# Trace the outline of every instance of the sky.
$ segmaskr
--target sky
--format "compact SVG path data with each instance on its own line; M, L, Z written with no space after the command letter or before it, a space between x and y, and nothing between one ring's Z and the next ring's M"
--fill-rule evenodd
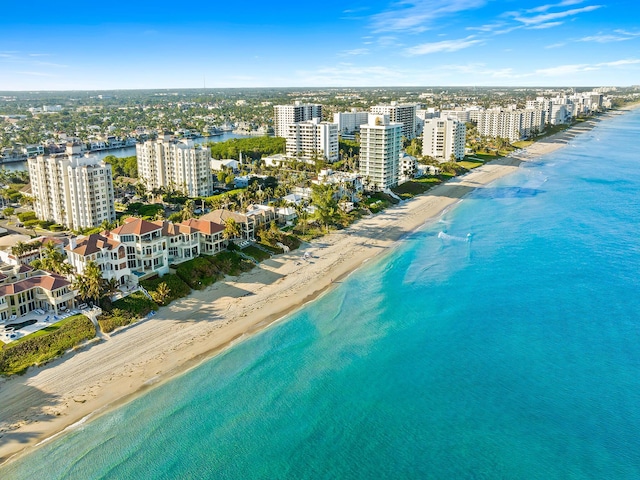
M640 84L640 2L636 0L345 0L257 2L249 1L197 1L169 3L113 0L109 2L64 1L11 1L0 7L0 90L82 90L164 88L410 86L624 86Z

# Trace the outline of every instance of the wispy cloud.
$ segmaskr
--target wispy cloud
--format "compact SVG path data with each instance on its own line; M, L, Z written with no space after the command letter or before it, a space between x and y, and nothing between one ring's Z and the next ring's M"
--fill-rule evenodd
M570 64L535 70L535 75L546 76L562 76L579 73L600 70L606 67L617 67L640 64L640 59L623 59L621 60L591 64Z
M582 3L585 0L565 0L555 4L548 4L540 6L525 10L526 13L542 13L547 11L551 9L558 8L575 5Z
M577 15L583 13L590 12L602 8L602 5L592 5L574 9L557 12L545 13L533 16L529 16L517 13L513 14L513 18L517 21L528 26L536 25L545 23L559 19Z
M58 68L68 68L68 65L49 62L35 61L37 62L33 62L33 65Z
M42 57L51 56L51 54L45 53L29 53L28 56L33 57Z
M622 30L615 30L613 34L605 34L599 33L598 35L588 36L582 38L578 41L587 42L608 43L613 42L625 41L634 39L640 37L640 32L630 32Z
M481 7L486 3L486 0L432 0L427 2L418 0L401 0L393 5L391 9L371 16L371 23L374 31L379 32L399 31L417 33L426 31L436 19L460 12Z
M505 27L507 23L501 22L497 22L495 23L487 24L479 26L475 26L467 27L466 30L471 31L477 31L485 33L492 33L496 31Z
M424 43L405 49L405 53L410 56L430 54L444 52L453 52L467 48L482 42L481 40L476 39L472 36L463 39L447 40L438 42Z
M564 23L559 21L557 22L549 22L536 25L529 27L526 28L530 29L544 29L551 28L562 25Z
M339 53L338 56L346 57L347 56L356 56L367 55L370 53L369 49L365 48L355 48L357 49L346 50Z
M544 47L546 49L550 49L563 47L563 46L567 45L566 42L559 42L557 43L551 44Z

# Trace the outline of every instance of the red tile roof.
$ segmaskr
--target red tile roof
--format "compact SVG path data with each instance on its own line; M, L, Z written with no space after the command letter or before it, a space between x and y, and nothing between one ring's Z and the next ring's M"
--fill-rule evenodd
M53 274L48 275L40 275L21 280L9 285L0 285L0 296L15 294L37 287L39 287L51 291L53 291L72 284L65 278L59 275Z
M113 239L100 234L92 234L86 237L80 237L78 238L76 247L72 249L68 246L64 249L83 256L87 256L99 252L103 249L111 250L117 248L121 243Z
M138 218L133 217L129 217L125 220L125 224L115 229L110 232L119 235L131 234L138 235L143 235L150 232L155 231L162 227L154 223Z
M157 225L162 227L162 236L175 236L180 234L184 234L189 235L196 232L194 229L189 227L182 224L176 224L171 222L165 221L156 221L152 222Z
M248 222L248 217L243 214L222 209L218 209L206 214L202 216L199 220L211 221L215 223L222 224L224 225L225 221L230 218L234 219L238 223L244 223Z
M183 225L190 227L202 233L209 235L217 233L224 231L224 225L209 220L205 220L201 219L190 219L182 222L182 226Z

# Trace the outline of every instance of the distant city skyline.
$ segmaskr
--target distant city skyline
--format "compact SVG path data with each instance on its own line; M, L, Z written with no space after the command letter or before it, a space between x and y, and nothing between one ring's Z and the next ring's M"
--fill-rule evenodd
M601 3L597 0L570 0L517 2L509 0L345 1L327 0L321 5L302 2L254 3L217 2L177 4L172 9L160 4L123 3L87 4L73 0L55 8L42 2L3 5L0 17L0 90L93 90L167 88L290 87L409 86L587 86L640 84L640 7L630 1Z

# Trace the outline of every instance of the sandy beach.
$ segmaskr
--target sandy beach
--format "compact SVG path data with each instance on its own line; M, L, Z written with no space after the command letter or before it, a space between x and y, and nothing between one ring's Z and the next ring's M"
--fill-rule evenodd
M578 135L589 130L605 116L601 116L533 144L524 151L496 160L377 215L362 219L347 229L332 233L302 246L299 250L268 259L251 271L215 284L163 308L152 318L135 324L52 362L44 367L31 369L24 375L0 380L0 464L84 419L115 407L193 367L237 342L263 329L335 285L337 281L360 267L364 262L389 250L398 240L436 218L447 208L458 202L467 194L517 170L521 163L561 148ZM303 258L308 251L310 259Z

